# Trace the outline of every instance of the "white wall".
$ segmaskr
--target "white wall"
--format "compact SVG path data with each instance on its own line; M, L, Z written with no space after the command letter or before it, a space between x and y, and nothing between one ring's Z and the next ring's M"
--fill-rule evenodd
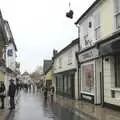
M75 52L78 52L78 44L65 51L55 59L53 67L54 71L54 73L56 73L69 70L72 69L77 68L76 63L77 62L76 59ZM68 56L70 49L72 52L72 64L69 64L68 60ZM62 63L61 68L59 66L59 58L60 58Z
M87 47L91 47L89 46L94 45L95 41L96 43L95 32L95 25L94 27L95 22L95 18L94 18L97 13L98 15L99 11L99 7L97 7L93 10L91 11L93 12L91 12L86 16L79 22L79 27L80 31L79 29L80 34L79 32L80 37L79 35L80 39L80 43L81 49L85 49ZM84 35L88 34L87 40L91 41L91 45L90 44L86 45L85 44L84 36L86 36ZM89 22L93 23L92 24L91 28L89 28Z
M77 71L77 66L78 68L77 63L77 62L76 58L75 53L78 52L79 48L78 49L78 44L75 45L69 49L65 51L59 56L55 59L53 66L53 72L56 73L67 71L72 69L76 69ZM75 86L75 99L78 99L78 74L76 70L75 75L75 84L74 82ZM68 60L69 52L72 51L72 64L69 64ZM61 69L59 66L59 57L62 61ZM56 81L54 76L53 85L56 86Z

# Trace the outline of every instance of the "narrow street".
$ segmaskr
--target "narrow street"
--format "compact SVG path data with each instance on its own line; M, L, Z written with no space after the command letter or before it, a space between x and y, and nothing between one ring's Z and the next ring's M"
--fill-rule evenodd
M76 113L76 114L67 109L60 107L60 105L56 103L51 103L49 99L47 102L44 101L43 96L39 93L26 93L22 92L21 95L21 96L16 106L16 109L15 110L10 112L8 116L5 120L41 120L39 119L44 120L95 120L90 118L84 117L83 114L81 118L80 115Z

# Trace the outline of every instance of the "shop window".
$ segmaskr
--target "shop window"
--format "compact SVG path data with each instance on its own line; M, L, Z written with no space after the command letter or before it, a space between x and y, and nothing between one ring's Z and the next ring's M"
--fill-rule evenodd
M116 56L115 59L115 69L116 67L115 71L116 75L115 84L116 87L120 87L120 56Z
M67 83L68 79L67 81L67 76L65 76L64 79L64 92L67 93L67 89L68 81Z
M71 94L71 84L70 75L68 78L68 93Z
M114 0L114 9L115 19L116 29L119 29L120 27L120 0Z
M81 85L82 89L83 92L94 93L94 65L92 62L91 64L83 65L82 68L82 76L81 74L82 78L82 87Z

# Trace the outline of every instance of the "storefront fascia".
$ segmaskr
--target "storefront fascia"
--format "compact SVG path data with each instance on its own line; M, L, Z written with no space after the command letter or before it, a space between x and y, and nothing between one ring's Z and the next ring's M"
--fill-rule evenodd
M76 96L72 95L72 94L76 94L74 93L73 93L74 91L75 87L74 89L75 86L73 84L75 83L71 84L71 82L75 82L75 77L76 69L71 69L69 70L60 72L55 74L56 82L56 90L57 94L64 95L62 96L67 96L73 98ZM67 76L67 84L66 82L67 88L66 87L67 91L65 91L65 80ZM70 76L73 75L74 75L74 80L72 81L69 80L71 79ZM73 88L73 91L72 93L71 89L72 90ZM72 88L70 87L74 87Z
M96 96L96 92L95 91L97 90L96 85L96 67L95 69L96 63L96 58L98 58L98 48L97 50L94 46L93 48L87 50L83 52L81 52L78 54L78 58L80 65L79 72L80 70L79 75L80 75L79 84L79 91L80 99L84 99L96 104L95 100Z

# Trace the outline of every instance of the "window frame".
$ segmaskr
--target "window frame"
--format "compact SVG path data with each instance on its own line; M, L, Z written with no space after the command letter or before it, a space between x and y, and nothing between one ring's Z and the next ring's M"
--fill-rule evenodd
M120 8L119 9L118 11L116 10L116 3L115 2L116 0L113 0L114 3L114 22L115 24L114 24L114 27L116 32L117 31L120 30L120 26L119 27L117 27L117 19L116 19L118 15L120 15ZM119 7L120 7L120 6Z

